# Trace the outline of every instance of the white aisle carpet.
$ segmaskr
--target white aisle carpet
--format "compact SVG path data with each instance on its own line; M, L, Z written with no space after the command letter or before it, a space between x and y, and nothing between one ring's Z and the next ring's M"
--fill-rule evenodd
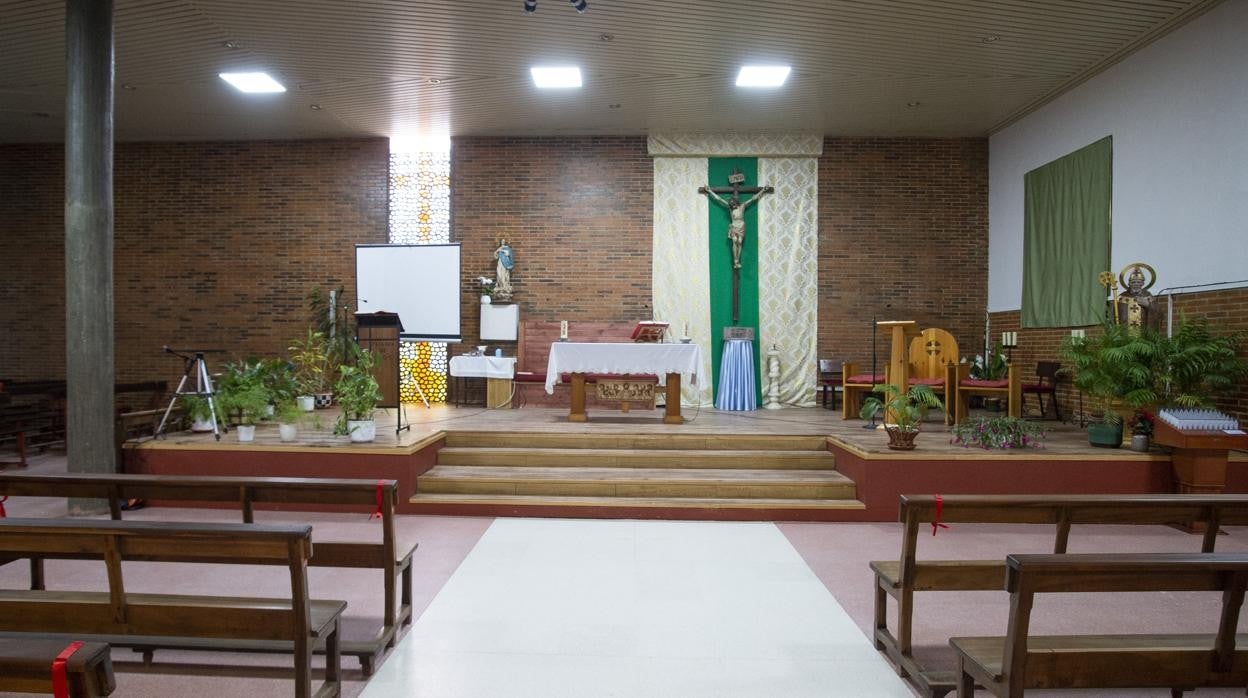
M871 696L909 698L913 695L888 666L775 526L769 523L742 523L497 519L364 690L365 698L404 696L459 698L734 697Z

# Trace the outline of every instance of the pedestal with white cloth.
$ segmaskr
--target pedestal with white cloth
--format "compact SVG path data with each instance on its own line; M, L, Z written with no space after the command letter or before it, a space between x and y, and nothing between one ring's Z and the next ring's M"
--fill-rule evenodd
M499 408L508 407L511 403L516 357L474 356L463 355L452 357L449 363L449 374L455 378L482 378L486 380L486 390L485 403L487 408Z

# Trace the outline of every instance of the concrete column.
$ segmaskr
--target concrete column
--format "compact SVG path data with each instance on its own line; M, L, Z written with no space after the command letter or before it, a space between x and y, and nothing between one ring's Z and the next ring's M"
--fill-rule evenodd
M69 472L115 472L114 413L113 170L114 45L112 0L66 0L66 57L67 79L65 153L65 255L66 305L67 451ZM106 501L71 499L70 514L107 512Z

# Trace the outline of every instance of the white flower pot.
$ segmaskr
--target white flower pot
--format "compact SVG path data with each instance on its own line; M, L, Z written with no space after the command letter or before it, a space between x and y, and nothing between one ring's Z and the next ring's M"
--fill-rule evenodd
M201 433L213 431L213 425L210 420L197 418L193 420L191 427L191 431Z
M292 442L296 440L297 436L297 424L284 424L279 424L279 430L280 440L283 442Z
M275 412L275 406L271 404L266 405L263 415L264 419L273 419Z
M310 395L297 396L297 403L300 410L306 412L312 412L315 408L315 397Z
M243 443L248 443L254 441L255 429L256 429L255 425L240 425L236 427L238 442Z
M487 295L481 295L481 302L484 306L484 304L491 304L492 302L491 296Z
M376 424L375 420L348 420L347 424L350 440L357 443L374 441L376 433Z

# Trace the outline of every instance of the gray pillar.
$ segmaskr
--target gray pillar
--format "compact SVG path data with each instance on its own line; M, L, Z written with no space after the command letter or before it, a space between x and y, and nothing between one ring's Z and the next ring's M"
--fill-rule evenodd
M65 152L65 227L67 434L68 471L115 473L114 414L113 201L113 109L114 53L112 0L66 0L66 58L67 80ZM108 510L105 501L71 499L70 514L96 513Z

